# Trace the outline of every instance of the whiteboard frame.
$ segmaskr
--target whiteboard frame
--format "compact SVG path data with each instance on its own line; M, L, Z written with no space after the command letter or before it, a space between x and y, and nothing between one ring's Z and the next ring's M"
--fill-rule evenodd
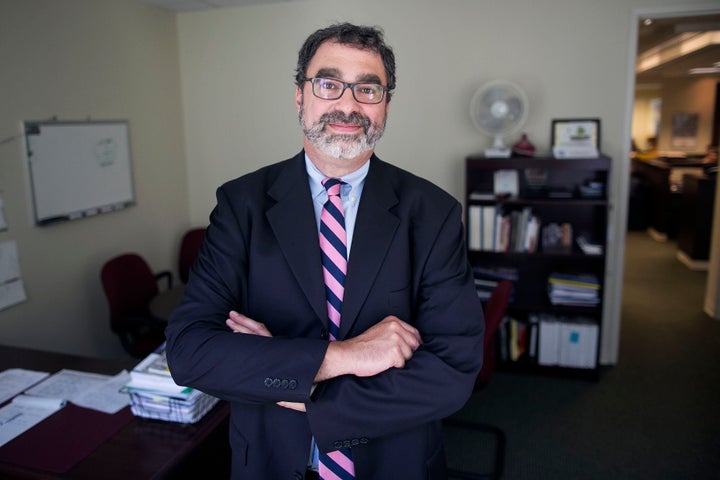
M29 188L35 225L44 226L64 221L80 219L124 209L135 204L129 124L128 120L104 120L100 121L23 121L25 163L28 174ZM97 149L107 140L113 146L112 152L105 155L109 161L102 163L104 152ZM68 178L68 173L74 168L85 168L80 163L90 164L93 168L77 172L76 178ZM67 170L58 171L51 185L47 170L66 166ZM50 148L48 137L37 144L44 131L52 135L55 148ZM72 198L85 193L87 197ZM111 170L100 170L109 165ZM93 170L96 166L97 161L101 168ZM59 164L50 164L46 162L62 162ZM36 146L40 151L32 151Z

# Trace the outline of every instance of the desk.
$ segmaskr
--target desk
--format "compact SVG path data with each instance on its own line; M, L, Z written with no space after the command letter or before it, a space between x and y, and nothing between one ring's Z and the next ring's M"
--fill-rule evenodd
M113 480L128 479L134 480L153 479L229 478L230 454L227 437L228 431L229 405L225 402L221 402L196 424L186 425L151 420L135 417L115 434L67 472L59 475L0 461L0 478L33 479ZM138 361L133 360L115 360L97 359L4 346L0 346L0 371L10 368L23 368L54 373L64 368L106 374L117 374L120 370L132 368Z
M638 176L645 184L643 189L645 197L644 203L647 207L647 223L655 237L664 240L676 237L679 212L680 192L672 188L675 182L675 178L683 172L691 170L702 171L703 164L692 160L659 159L645 160L632 159L632 165L633 175Z
M681 201L678 234L678 258L689 268L697 270L708 270L713 226L713 215L715 198L716 176L711 177L694 175L685 175L683 179L683 188Z

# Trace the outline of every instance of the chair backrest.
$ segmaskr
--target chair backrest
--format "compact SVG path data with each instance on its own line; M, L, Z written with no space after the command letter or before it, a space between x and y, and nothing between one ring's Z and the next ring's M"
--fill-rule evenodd
M126 253L115 257L105 263L101 270L101 282L109 304L111 328L114 332L118 331L119 321L123 316L140 316L149 314L149 303L158 293L158 287L153 273L146 261L139 255L135 253Z
M494 370L495 362L495 335L508 306L513 286L509 280L501 280L495 287L485 305L484 313L485 315L485 325L483 357L483 365L478 375L476 384L481 385L488 382Z
M205 228L194 228L185 233L181 240L179 256L179 275L182 283L186 284L188 280L190 270L198 254L200 247L204 241L205 233Z

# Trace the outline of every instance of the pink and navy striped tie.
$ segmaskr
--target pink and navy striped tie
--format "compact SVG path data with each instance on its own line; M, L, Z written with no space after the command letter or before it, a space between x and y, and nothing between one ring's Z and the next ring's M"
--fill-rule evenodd
M344 182L335 178L329 178L322 181L328 195L328 199L321 212L320 221L320 245L322 253L323 276L325 285L329 323L330 340L334 342L338 338L344 291L344 285L347 268L347 246L344 213L340 196L340 189ZM345 448L324 454L319 453L319 477L324 480L347 480L355 478L354 468L350 448Z

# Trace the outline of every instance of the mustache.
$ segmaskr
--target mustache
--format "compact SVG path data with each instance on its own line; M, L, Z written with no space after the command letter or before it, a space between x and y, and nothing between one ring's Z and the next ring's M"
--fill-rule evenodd
M361 126L366 134L371 125L371 122L369 118L357 112L353 112L347 115L343 112L336 111L323 114L320 118L318 122L320 124L324 127L331 123L342 123Z

